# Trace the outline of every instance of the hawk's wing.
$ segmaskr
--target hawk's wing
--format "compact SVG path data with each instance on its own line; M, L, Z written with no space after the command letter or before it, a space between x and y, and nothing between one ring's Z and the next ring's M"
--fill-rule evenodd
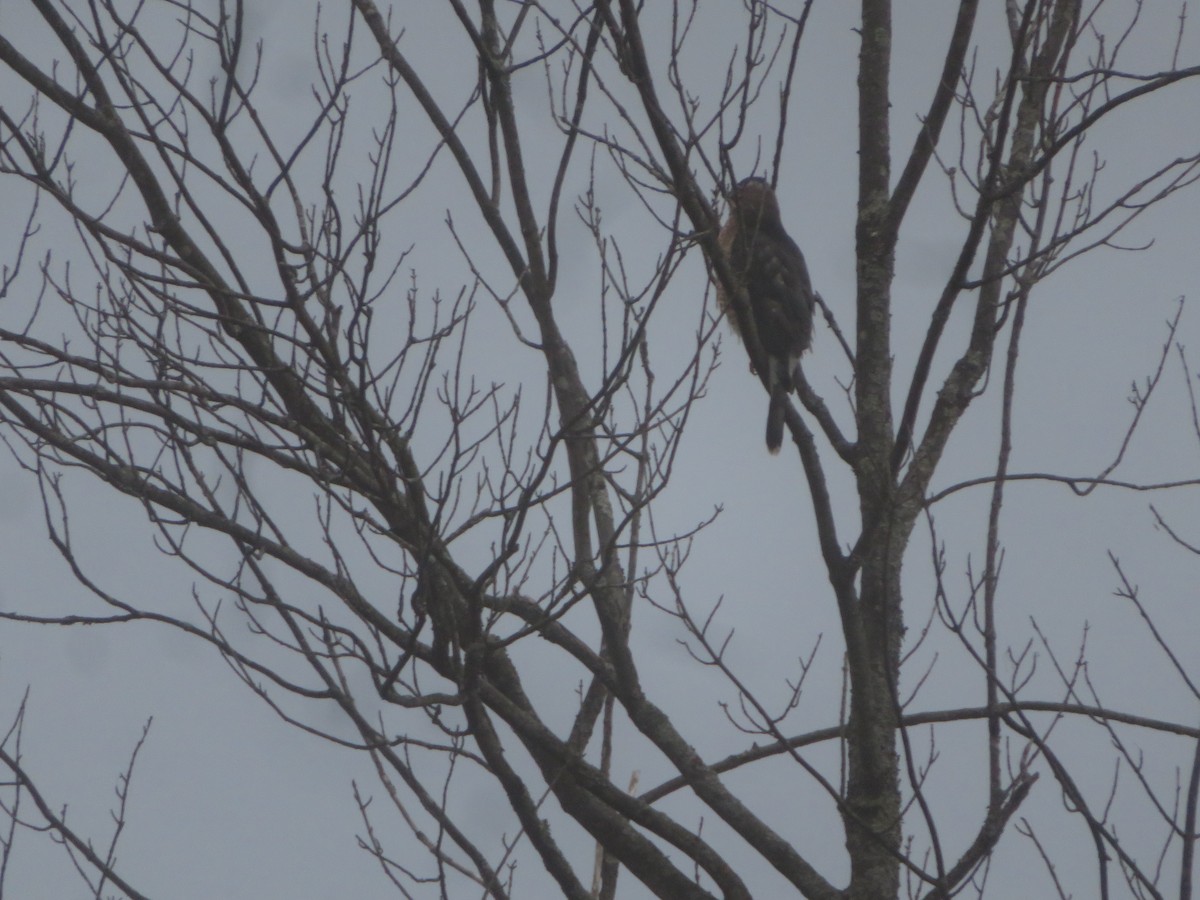
M810 280L802 253L786 233L777 233L764 229L751 237L747 261L743 274L763 349L771 356L788 360L793 364L809 346L812 338L813 296Z

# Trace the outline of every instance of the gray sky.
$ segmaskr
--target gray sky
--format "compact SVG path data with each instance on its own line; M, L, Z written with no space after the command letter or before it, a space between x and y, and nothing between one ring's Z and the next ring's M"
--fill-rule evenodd
M0 624L0 718L12 717L28 687L23 759L55 806L69 805L71 824L103 846L110 832L114 787L147 720L154 722L138 761L117 868L150 897L394 897L354 837L363 832L350 785L381 794L368 760L287 726L239 683L212 649L162 627L42 628ZM795 456L768 457L761 446L765 400L735 339L725 334L721 367L692 415L670 489L654 514L661 532L685 531L721 505L723 513L698 541L683 582L695 611L726 598L716 623L736 630L728 659L748 683L779 704L797 660L822 643L790 733L835 724L841 664L837 617L816 550L807 493ZM1149 500L1193 542L1200 542L1195 490L1158 496L1103 491L1081 501L1063 485L1013 484L1006 501L1001 619L1005 646L1024 647L1033 617L1062 660L1073 661L1086 627L1091 673L1107 706L1194 723L1196 705L1129 607L1112 595L1119 583L1105 553L1116 554L1195 679L1194 636L1200 626L1197 563L1154 528ZM1121 236L1124 244L1155 243L1139 254L1103 249L1068 265L1040 287L1030 307L1018 384L1013 471L1093 475L1110 461L1132 414L1129 385L1152 372L1180 295L1194 302L1200 283L1195 192L1172 197ZM857 35L851 4L816 3L800 59L780 187L785 223L804 251L815 284L849 333L853 314ZM177 610L189 607L194 576L153 551L138 506L74 470L65 479L82 562L106 589L148 607ZM3 454L0 471L0 606L32 612L101 612L45 540L41 501L34 481ZM893 320L898 389L901 393L964 229L936 172L918 197L898 253ZM709 760L748 745L715 707L736 697L719 675L699 667L680 645L678 624L648 607L635 612L643 678ZM441 159L411 205L393 218L396 245L410 244L422 291L451 296L471 278L444 222L447 208L472 251L497 274L503 268L448 160ZM1150 169L1200 148L1199 89L1190 84L1133 106L1099 130L1097 148L1108 160L1097 194L1110 197ZM252 5L248 27L265 41L260 104L281 133L304 126L310 109L311 4ZM894 163L902 163L936 78L955 3L930 1L897 13L894 59ZM835 877L844 852L830 803L782 762L732 776L729 782ZM1117 476L1152 482L1197 477L1197 443L1176 358ZM437 6L396 5L407 31L402 47L444 97L465 98L475 74L454 17ZM595 250L573 222L563 242L563 322L591 382L598 380ZM960 820L948 810L942 828L972 831L984 799L981 727L954 725L938 733L933 799L970 798ZM690 257L655 313L651 345L663 372L680 369L692 351L707 279L697 254ZM517 345L494 306L482 301L467 357L481 381L525 382L536 406L543 380L537 354ZM958 493L934 510L957 605L967 595L966 567L981 568L987 488ZM918 651L905 677L934 668L915 709L980 704L983 678L943 634ZM997 442L999 369L989 394L976 403L955 438L933 489L990 472ZM609 165L597 173L607 225L622 236L631 272L649 273L663 237ZM23 833L7 885L13 897L84 896L60 847ZM988 897L1050 896L1044 872L1029 865L1031 846L1014 831L998 850ZM1176 14L1157 3L1126 51L1125 66L1147 72L1167 67ZM844 422L846 366L832 334L821 325L804 368ZM1058 863L1078 898L1095 890L1093 852L1083 826L1070 819L1056 839ZM932 592L927 533L918 531L905 570L910 638L922 627ZM26 3L3 0L0 31L45 67L53 57ZM707 8L693 46L689 87L704 96L704 58L725 59L735 38ZM490 786L467 777L451 801L484 829L514 827ZM1191 755L1185 744L1138 735L1147 751L1147 777L1165 792ZM517 86L530 135L554 146L541 71L534 66ZM576 672L564 680L552 654L531 649L530 666L545 665L544 700L566 717L573 709ZM380 798L378 827L393 856L428 871L425 856ZM1164 837L1162 824L1135 801L1122 808L1131 842L1146 858ZM978 82L986 88L1007 51L996 20L979 24ZM646 788L671 774L634 741L616 762ZM1024 812L1063 823L1059 791L1045 774ZM0 306L3 327L24 320L37 282L34 271ZM546 882L535 855L523 847L514 896L534 896ZM1065 722L1062 743L1078 756L1107 740L1099 729ZM76 261L80 286L93 280L61 223L38 240ZM840 471L831 482L850 535L853 488ZM0 177L0 205L24 211L29 191ZM112 162L101 154L79 162L80 179L109 179ZM1113 763L1106 754L1082 779L1102 796ZM1200 347L1200 316L1189 306L1176 339ZM396 160L398 170L416 171L430 135L414 126L410 139L422 152ZM0 73L0 98L17 109L25 92L7 71ZM570 825L565 843L574 860L587 860L592 843ZM355 112L365 124L380 93L369 75ZM1044 654L1037 675L1047 700L1061 696ZM300 494L278 500L303 523L313 504ZM751 883L758 896L784 896L772 872ZM306 708L304 720L341 730L333 711ZM765 147L774 139L773 101L760 107ZM1197 38L1189 32L1179 52L1183 65L1200 58ZM587 185L583 153L567 181L576 194ZM966 315L951 320L946 344L959 347ZM0 246L11 247L19 220L0 222ZM393 605L396 585L381 577L369 582ZM365 154L364 129L351 137L346 157ZM622 878L621 898L646 896L632 878ZM325 10L325 26L339 44L339 12ZM1119 21L1130 4L1124 0L1103 13ZM363 59L372 49L364 28L356 35ZM710 813L703 826L707 838L721 834ZM40 326L52 334L57 311L47 311ZM737 165L753 165L749 140ZM732 860L747 850L728 840Z

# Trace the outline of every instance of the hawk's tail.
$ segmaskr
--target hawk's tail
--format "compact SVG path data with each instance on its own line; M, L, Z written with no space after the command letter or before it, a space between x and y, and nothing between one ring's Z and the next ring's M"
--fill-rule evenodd
M772 387L766 430L766 441L768 450L772 454L777 454L781 447L783 439L785 414L787 405L788 387L783 380L779 378Z

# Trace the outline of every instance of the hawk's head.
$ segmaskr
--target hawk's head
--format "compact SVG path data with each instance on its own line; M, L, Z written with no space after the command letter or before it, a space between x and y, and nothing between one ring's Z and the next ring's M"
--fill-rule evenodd
M781 217L779 206L774 190L764 178L755 176L743 180L736 185L730 195L731 211L741 222L754 225L764 222L779 222Z

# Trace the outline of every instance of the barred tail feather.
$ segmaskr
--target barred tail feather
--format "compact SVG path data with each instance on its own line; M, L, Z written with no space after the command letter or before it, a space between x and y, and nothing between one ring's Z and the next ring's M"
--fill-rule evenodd
M787 403L787 387L781 382L776 382L772 389L766 429L766 441L768 450L772 454L777 454L782 446L785 414Z

